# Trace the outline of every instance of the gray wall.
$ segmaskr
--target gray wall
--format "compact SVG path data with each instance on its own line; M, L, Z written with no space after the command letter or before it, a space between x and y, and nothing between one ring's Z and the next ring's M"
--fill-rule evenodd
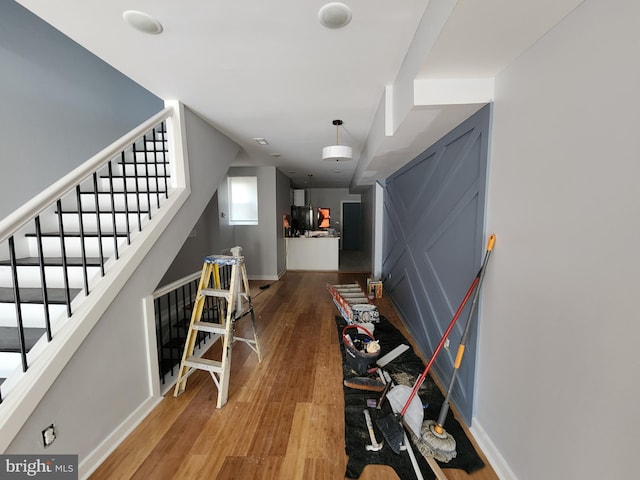
M99 445L109 434L150 397L146 346L142 300L154 291L214 194L216 186L222 179L239 149L237 145L195 115L187 111L185 119L186 123L192 193L177 215L128 282L124 285L120 294L69 362L5 453L40 453L44 451L40 443L41 429L55 421L59 436L46 453L78 453L81 461Z
M374 234L375 212L375 199L374 195L375 191L374 186L369 186L361 195L361 212L362 230L361 234L362 246L362 250L369 258L373 259L374 251ZM371 271L373 272L373 267Z
M276 225L277 247L277 271L280 278L286 271L286 244L283 227L283 216L290 214L291 198L291 182L288 176L276 169Z
M567 479L583 480L637 478L637 455L640 395L638 341L640 333L637 304L640 236L638 143L640 92L639 31L640 2L621 0L587 0L497 77L489 174L487 229L498 237L484 289L476 397L476 424L487 434L518 480Z
M331 218L330 222L332 228L334 228L341 234L342 230L341 219L342 202L346 201L351 202L361 202L361 194L350 194L348 188L312 188L308 190L311 197L311 203L313 207L330 208L330 212ZM309 197L307 194L307 201Z
M1 1L0 6L0 94L0 161L3 168L0 192L0 218L3 218L45 188L163 108L163 102L13 1Z
M247 275L252 279L261 280L276 280L278 276L278 242L281 236L282 224L276 210L277 189L276 172L276 167L233 167L228 171L228 176L258 176L258 225L229 225L228 189L226 176L220 184L218 197L220 213L219 226L221 237L228 244L223 248L229 248L235 245L241 246L246 260Z
M178 253L167 272L162 279L159 286L167 285L193 273L200 271L203 265L204 256L219 253L222 248L218 246L218 239L217 235L218 227L218 206L217 193L212 198L202 214Z

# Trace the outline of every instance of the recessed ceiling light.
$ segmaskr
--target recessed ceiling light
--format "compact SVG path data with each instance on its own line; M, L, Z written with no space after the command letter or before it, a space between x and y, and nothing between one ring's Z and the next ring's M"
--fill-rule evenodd
M252 138L259 144L262 145L268 145L268 141L265 138L257 137Z
M131 10L123 12L123 19L130 25L137 30L149 34L158 34L162 32L163 28L159 21L147 14L139 11Z
M318 18L321 24L328 28L335 29L341 28L347 25L350 21L352 16L350 8L345 4L338 2L332 2L321 7L318 13Z

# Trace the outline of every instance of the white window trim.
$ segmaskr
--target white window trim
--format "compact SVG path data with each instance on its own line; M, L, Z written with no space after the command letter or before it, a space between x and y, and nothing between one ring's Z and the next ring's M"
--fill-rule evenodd
M228 176L229 225L258 225L258 193L257 176ZM240 191L244 201L240 203L236 200L234 203L234 181L237 182L235 191L237 196L239 188L247 187L245 192ZM240 183L244 181L244 186Z

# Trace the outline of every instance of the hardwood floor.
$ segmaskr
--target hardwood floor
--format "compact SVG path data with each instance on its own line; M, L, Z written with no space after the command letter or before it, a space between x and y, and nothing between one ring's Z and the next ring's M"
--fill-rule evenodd
M365 282L365 274L290 272L265 290L257 288L266 282L252 282L252 291L264 361L259 365L256 356L246 344L238 343L234 346L228 403L220 410L215 409L216 388L208 373L200 371L190 377L184 394L177 398L169 394L92 475L91 479L243 479L321 480L343 478L347 461L344 449L344 423L341 360L334 318L337 311L326 288L327 283ZM444 470L448 479L494 480L498 478L485 460L487 467L470 475L458 470ZM369 465L364 470L361 480L386 480L399 478L390 467ZM398 318L387 298L375 300L381 313L400 328ZM242 320L237 323L241 333L247 322ZM216 344L207 356L215 355Z

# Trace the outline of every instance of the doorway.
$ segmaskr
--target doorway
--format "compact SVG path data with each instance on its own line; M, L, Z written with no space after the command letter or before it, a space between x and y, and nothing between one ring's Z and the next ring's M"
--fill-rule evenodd
M361 204L358 202L342 202L342 250L361 250Z
M342 202L342 246L339 255L339 270L353 272L370 272L370 260L363 251L362 238L362 228L361 205L359 202Z

